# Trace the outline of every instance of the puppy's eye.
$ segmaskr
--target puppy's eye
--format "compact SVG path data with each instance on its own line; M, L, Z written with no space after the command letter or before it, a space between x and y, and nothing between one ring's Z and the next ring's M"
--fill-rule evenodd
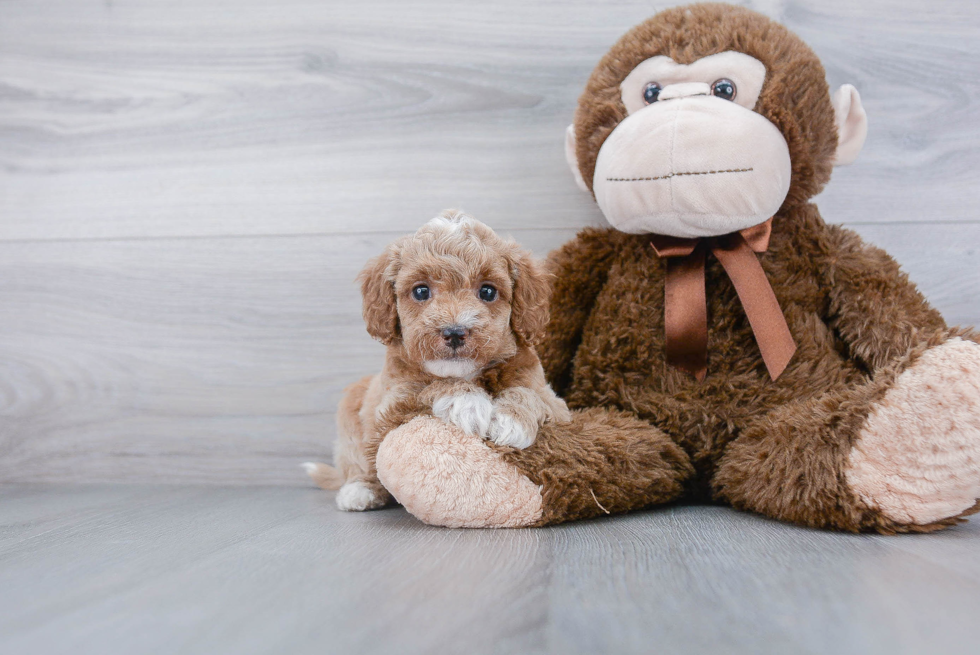
M430 297L430 290L428 286L423 284L421 284L414 287L412 291L413 298L418 301L427 301Z
M647 84L643 92L643 97L646 104L651 104L657 101L662 88L658 83L652 82Z
M497 296L497 292L496 288L489 284L485 284L480 287L479 294L480 299L486 302L491 302L495 300Z
M737 91L735 84L730 80L726 78L722 78L713 83L711 89L711 93L717 97L727 100L732 100L735 98Z

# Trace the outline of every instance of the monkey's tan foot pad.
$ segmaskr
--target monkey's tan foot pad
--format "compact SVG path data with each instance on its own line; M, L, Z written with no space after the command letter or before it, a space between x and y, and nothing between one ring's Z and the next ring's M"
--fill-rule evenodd
M882 401L871 413L850 454L846 478L853 491L868 505L879 510L889 519L905 525L923 525L965 513L973 507L980 496L980 346L957 337L925 352L913 366L901 373Z
M377 465L379 479L392 495L413 515L427 524L450 527L489 528L520 527L535 524L542 516L542 490L477 437L465 433L457 427L433 417L418 417L387 434L378 450Z

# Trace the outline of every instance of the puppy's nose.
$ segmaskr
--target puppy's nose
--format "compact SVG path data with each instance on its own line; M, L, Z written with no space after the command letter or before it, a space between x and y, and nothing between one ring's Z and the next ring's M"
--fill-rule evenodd
M455 350L464 342L467 334L467 330L461 326L453 325L442 330L442 335L450 347Z

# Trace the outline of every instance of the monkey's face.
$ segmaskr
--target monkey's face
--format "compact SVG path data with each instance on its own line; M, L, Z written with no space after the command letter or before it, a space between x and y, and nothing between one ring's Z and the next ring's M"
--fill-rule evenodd
M728 233L761 223L776 213L788 193L792 172L788 145L777 127L753 110L767 73L764 64L744 53L727 52L698 60L689 66L679 65L666 56L653 57L638 65L619 86L628 115L604 141L596 160L593 188L597 202L608 220L616 229L633 234L655 233L679 237L702 237Z
M846 84L831 99L823 68L815 54L792 33L764 16L740 7L711 3L666 10L634 28L616 43L595 69L579 102L575 123L566 133L566 154L580 188L591 190L608 221L620 231L638 234L652 233L687 238L721 235L762 223L784 208L805 202L825 185L833 166L853 162L863 144L868 124L856 89Z

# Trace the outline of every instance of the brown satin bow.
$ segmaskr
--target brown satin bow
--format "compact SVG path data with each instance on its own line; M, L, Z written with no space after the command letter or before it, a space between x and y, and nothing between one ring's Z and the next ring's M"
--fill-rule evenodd
M770 376L774 381L782 373L795 351L796 346L774 293L755 254L765 252L768 248L772 222L772 217L764 223L729 234L704 238L681 238L652 234L651 245L659 257L666 258L665 309L666 353L667 362L694 375L700 382L707 371L707 308L705 290L705 253L709 248L731 279L744 309Z

